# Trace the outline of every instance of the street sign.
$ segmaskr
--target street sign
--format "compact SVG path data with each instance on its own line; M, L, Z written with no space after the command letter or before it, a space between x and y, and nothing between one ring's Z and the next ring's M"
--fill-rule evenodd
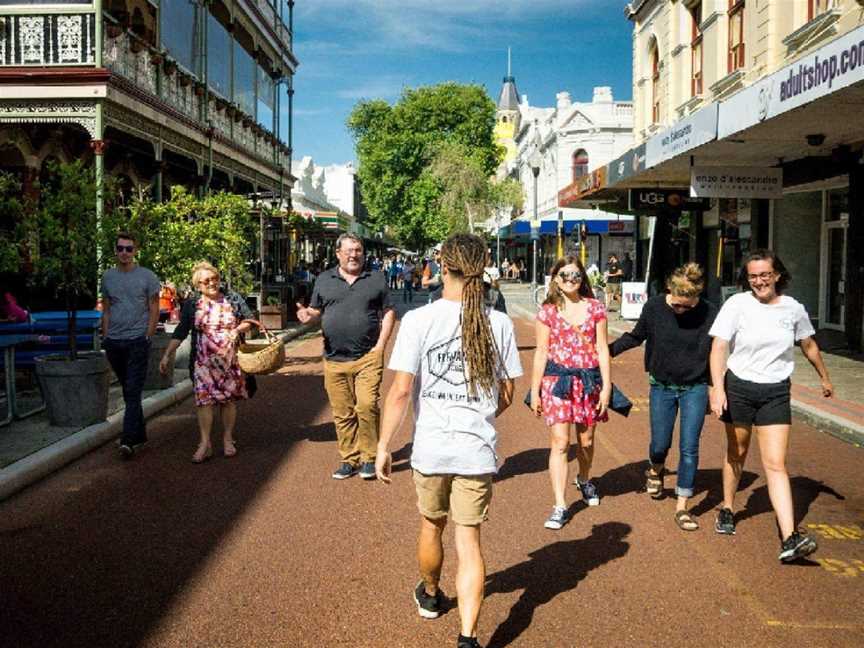
M530 234L530 240L533 241L539 241L540 239L540 230L539 226L537 227L531 227Z
M646 188L642 189L630 189L629 194L629 207L631 211L664 211L669 212L706 210L710 206L709 201L699 198L691 198L686 189L663 189Z

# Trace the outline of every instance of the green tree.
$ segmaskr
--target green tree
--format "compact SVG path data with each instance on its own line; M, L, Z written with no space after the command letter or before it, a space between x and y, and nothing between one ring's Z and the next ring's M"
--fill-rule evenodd
M495 106L481 86L446 83L438 85L405 90L397 103L392 106L379 99L357 103L348 120L348 126L355 139L359 164L358 175L373 226L392 230L402 243L410 247L420 247L442 238L455 229L464 229L451 207L458 199L442 200L448 185L428 169L445 144L460 148L471 162L471 172L487 177L492 175L499 162L501 152L493 138Z
M199 199L182 187L174 186L170 200L163 203L156 203L149 200L134 200L126 209L114 211L111 222L106 224L102 245L105 255L113 254L114 238L119 231L128 231L136 235L141 243L137 260L142 266L150 268L162 280L180 286L189 285L193 266L199 261L208 260L218 268L223 278L232 289L243 292L251 289L252 282L248 267L257 230L247 198L239 195L226 193L215 193Z

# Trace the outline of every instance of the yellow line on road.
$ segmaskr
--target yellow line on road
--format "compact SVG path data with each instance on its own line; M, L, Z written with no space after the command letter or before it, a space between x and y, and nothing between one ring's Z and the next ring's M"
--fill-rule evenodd
M776 627L780 627L792 629L832 630L842 630L855 631L864 629L864 624L817 622L808 623L790 622L769 619L765 622L767 626Z

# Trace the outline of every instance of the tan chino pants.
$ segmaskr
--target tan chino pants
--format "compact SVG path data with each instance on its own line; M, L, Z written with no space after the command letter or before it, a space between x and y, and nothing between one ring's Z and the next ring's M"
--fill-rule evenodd
M359 359L346 362L324 361L324 372L325 386L333 414L337 437L338 449L343 462L354 465L375 460L379 429L379 394L383 371L383 352L371 351Z

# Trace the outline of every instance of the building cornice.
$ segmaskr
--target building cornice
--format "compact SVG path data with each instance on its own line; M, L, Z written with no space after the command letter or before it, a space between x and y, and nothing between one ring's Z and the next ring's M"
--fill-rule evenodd
M46 67L42 68L24 67L11 67L7 68L0 68L0 85L47 85L70 86L101 84L106 84L111 76L111 71L105 68L59 67Z
M671 56L673 57L677 57L684 49L688 47L688 45L682 43L675 47L671 52Z
M699 27L700 32L704 33L712 24L716 22L718 18L725 14L724 13L715 11L705 18L702 22Z
M809 42L811 45L818 41L835 34L836 30L832 26L842 17L842 12L837 9L832 9L814 18L795 31L784 38L782 42L787 48L789 53L793 53Z

